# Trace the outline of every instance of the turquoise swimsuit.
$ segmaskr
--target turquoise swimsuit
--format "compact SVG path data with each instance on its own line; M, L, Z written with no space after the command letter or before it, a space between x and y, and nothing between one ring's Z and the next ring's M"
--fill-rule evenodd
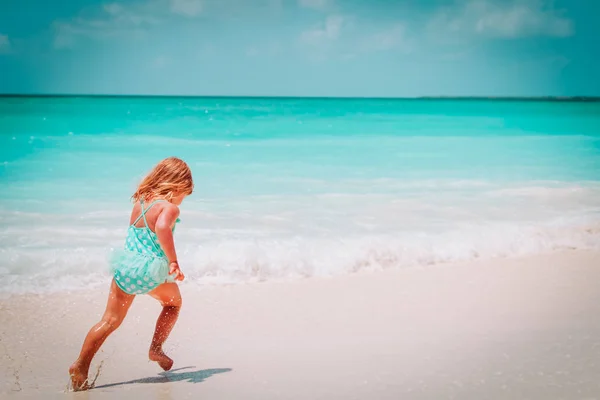
M143 201L140 202L142 211L140 216L129 226L124 248L113 253L110 264L114 279L119 288L129 294L145 294L151 291L161 284L167 282L174 282L173 277L169 275L169 262L157 239L157 235L149 229L145 214L156 203L164 200L155 200L145 210ZM139 228L134 225L143 217L145 226Z

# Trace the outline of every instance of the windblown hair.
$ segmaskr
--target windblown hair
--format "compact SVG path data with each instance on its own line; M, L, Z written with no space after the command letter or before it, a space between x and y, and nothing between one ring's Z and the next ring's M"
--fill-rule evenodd
M174 157L169 157L159 162L142 181L131 198L135 201L143 200L147 201L161 198L170 201L174 196L182 194L189 195L193 192L194 187L191 170L187 164L181 159Z

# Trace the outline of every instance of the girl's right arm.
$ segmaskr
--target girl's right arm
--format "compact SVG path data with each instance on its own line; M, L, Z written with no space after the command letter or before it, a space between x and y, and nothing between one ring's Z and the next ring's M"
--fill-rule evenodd
M162 210L157 219L155 226L155 231L160 244L169 262L169 274L175 274L175 280L183 280L185 276L181 272L178 264L172 229L180 213L179 208L175 206L167 206Z

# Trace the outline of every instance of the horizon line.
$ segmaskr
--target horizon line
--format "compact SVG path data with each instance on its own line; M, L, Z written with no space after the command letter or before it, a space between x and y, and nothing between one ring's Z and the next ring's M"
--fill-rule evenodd
M153 98L177 98L222 99L311 99L316 100L320 99L343 100L440 100L444 99L453 100L519 100L572 101L600 101L600 96L586 96L582 95L568 96L555 96L551 95L545 96L402 96L398 97L386 96L300 96L246 95L185 95L167 94L163 95L159 94L74 94L68 93L58 94L42 93L34 94L12 93L0 93L0 98L18 97L43 98Z

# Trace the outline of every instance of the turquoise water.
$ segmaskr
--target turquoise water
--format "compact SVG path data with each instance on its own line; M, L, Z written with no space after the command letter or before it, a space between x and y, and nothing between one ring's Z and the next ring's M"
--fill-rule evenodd
M176 239L182 265L190 284L249 281L347 273L361 269L398 268L412 265L537 253L566 248L600 248L600 102L570 102L463 100L176 98L21 98L0 98L0 178L3 190L0 202L0 293L39 292L83 288L107 283L106 258L111 247L122 246L130 211L129 199L139 179L161 158L176 154L192 166L197 191L184 202Z

